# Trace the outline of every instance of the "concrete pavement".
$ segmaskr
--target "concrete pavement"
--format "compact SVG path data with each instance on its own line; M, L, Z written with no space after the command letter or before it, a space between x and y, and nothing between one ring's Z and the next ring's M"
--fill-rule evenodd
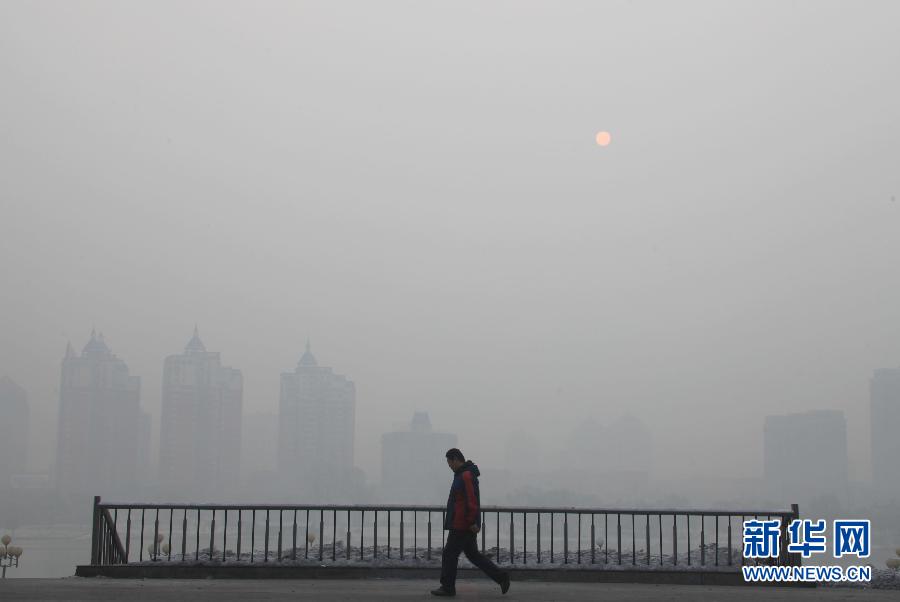
M358 580L211 580L172 580L168 579L134 580L71 577L62 579L8 579L0 582L0 599L14 601L29 600L66 601L97 600L163 600L167 602L181 600L193 602L216 601L296 600L321 602L354 600L417 601L438 600L429 595L429 590L437 585L436 580L386 579ZM459 581L456 600L541 601L621 600L626 602L655 601L692 602L698 600L748 601L831 600L898 600L898 591L839 588L791 588L588 583L514 582L509 593L504 597L494 584L484 579Z

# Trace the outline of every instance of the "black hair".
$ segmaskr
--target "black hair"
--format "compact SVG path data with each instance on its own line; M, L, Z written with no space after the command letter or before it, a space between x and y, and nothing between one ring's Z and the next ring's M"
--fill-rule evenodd
M457 448L451 448L446 452L445 457L448 459L455 459L465 463L465 458L461 451Z

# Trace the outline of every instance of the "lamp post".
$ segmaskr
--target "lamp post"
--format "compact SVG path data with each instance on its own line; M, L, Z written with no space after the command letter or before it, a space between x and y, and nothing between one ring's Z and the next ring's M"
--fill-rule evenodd
M8 535L3 535L0 539L0 566L2 569L2 578L6 579L6 571L7 567L18 567L19 563L19 559L23 552L22 547L11 545L11 537Z

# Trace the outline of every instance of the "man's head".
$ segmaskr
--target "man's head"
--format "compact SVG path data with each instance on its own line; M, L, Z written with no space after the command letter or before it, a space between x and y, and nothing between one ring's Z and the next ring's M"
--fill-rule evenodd
M448 465L454 472L460 468L465 462L465 457L459 449L455 448L451 448L451 449L447 451L445 455Z

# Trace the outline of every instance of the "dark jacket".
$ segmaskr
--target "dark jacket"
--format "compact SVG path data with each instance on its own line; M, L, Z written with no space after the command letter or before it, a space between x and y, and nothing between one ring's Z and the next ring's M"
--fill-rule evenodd
M444 530L467 530L473 525L481 525L480 504L480 497L478 479L480 472L477 466L472 461L467 461L455 472L448 499L444 525Z

